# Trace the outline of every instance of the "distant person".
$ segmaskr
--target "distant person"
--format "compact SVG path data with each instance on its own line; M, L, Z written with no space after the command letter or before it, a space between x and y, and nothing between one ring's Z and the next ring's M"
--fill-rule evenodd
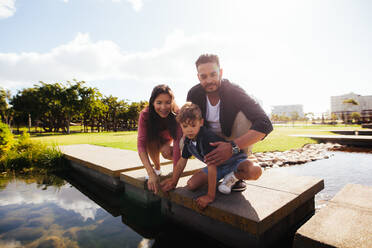
M149 178L147 183L148 189L156 193L159 191L159 175L161 174L160 161L160 152L165 159L173 160L175 166L180 157L180 152L179 143L182 136L182 132L175 118L175 112L178 107L175 103L173 94L169 86L163 84L154 87L149 102L149 106L142 110L139 117L138 126L138 133L137 146L139 156L147 172ZM155 167L153 168L149 158L150 157ZM173 141L173 146L171 145Z
M228 160L223 163L217 164L209 164L200 171L194 174L187 182L187 189L191 190L195 190L208 183L208 193L200 197L196 200L198 206L202 209L215 200L217 182L224 177L223 182L218 186L219 191L224 194L229 194L233 185L240 179L251 180L256 180L261 176L262 172L260 167L247 160L247 156L244 152L240 151L232 155ZM200 108L195 104L189 102L184 105L177 116L177 120L181 126L185 138L182 152L182 156L174 169L172 177L163 181L161 184L163 191L168 191L175 188L188 160L192 155L203 162L205 162L205 155L217 148L209 143L220 142L227 142L222 138L203 126L204 122Z
M230 83L227 79L222 79L223 70L220 66L218 55L208 54L203 54L196 61L197 76L201 84L196 85L189 90L187 97L187 101L191 101L199 106L202 112L202 116L205 121L204 125L208 129L231 142L215 142L211 145L217 148L205 156L205 162L209 165L218 166L235 154L238 154L242 150L251 156L251 146L261 140L273 130L273 128L270 120L259 104L246 93L242 88L235 84ZM232 189L236 191L242 191L246 187L244 181L239 181Z

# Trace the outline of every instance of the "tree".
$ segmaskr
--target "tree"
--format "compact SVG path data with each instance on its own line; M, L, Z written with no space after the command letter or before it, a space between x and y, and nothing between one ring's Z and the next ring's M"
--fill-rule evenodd
M293 113L292 111L290 115L291 117L292 123L294 126L294 122L299 119L299 115L297 111L293 111Z
M331 117L332 122L337 122L338 118L338 117L334 112L333 114L332 112Z
M9 90L5 90L4 88L0 87L0 121L2 121L9 125L10 125L10 119L11 115L10 109L8 105L8 100L10 100L11 94Z
M358 105L360 104L355 100L353 99L346 99L342 102L345 104Z
M357 112L353 112L350 117L351 117L352 121L358 123L359 122L361 118L361 114Z
M271 120L275 122L275 121L279 121L279 115L277 114L271 114Z

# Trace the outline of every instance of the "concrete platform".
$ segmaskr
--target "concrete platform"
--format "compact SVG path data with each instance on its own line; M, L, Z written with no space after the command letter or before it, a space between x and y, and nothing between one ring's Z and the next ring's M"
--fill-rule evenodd
M372 135L372 130L330 130L330 132L343 135Z
M161 193L157 196L148 190L145 177L147 174L136 152L89 145L75 145L61 147L62 151L71 162L72 166L95 180L111 187L122 188L120 199L127 203L132 199L135 205L127 209L121 205L123 222L136 228L137 218L124 212L131 212L135 213L138 205L147 212L146 206L154 206L168 219L190 227L211 237L229 246L240 247L269 247L290 242L297 228L305 222L314 212L314 195L324 188L324 182L320 179L282 174L276 171L265 171L262 177L258 180L247 184L247 190L241 193L233 193L229 195L223 195L218 193L215 201L203 211L197 208L195 201L197 197L206 193L206 188L193 192L189 191L184 187L190 175L206 165L195 159L189 160L182 178L179 183L179 187L168 194ZM147 225L146 218L139 221L139 230L150 237L153 225ZM169 162L162 165L163 179L171 174L174 166ZM151 224L158 224L162 222L162 218L154 218ZM94 197L94 193L88 192ZM115 216L117 212L112 211ZM111 205L105 208L110 209Z
M294 243L294 248L322 247L355 248L353 247L364 248L372 248L372 187L352 184L348 184L323 208L318 212L306 223L298 230L295 236Z
M59 146L60 150L69 161L70 161L71 167L95 179L103 185L113 190L119 190L123 187L123 183L119 180L120 173L144 168L136 151L125 150L121 149L84 144ZM163 165L172 164L172 161L166 160L161 158L161 164Z
M123 172L120 173L120 180L125 183L125 196L135 201L139 204L143 204L144 205L149 204L156 201L160 201L160 197L147 190L147 173L144 168L136 170ZM182 175L184 177L192 174L206 166L203 163L196 159L190 159L188 162L186 167ZM170 164L161 166L162 172L161 180L171 176L173 171L173 164Z
M207 188L202 189L195 192L188 191L185 187L188 177L180 179L178 188L170 192L168 196L162 199L162 210L166 216L176 222L187 225L214 238L225 244L236 247L269 247L273 245L277 242L287 242L294 233L296 229L314 213L314 195L324 188L324 184L323 180L309 177L297 177L276 172L269 171L265 171L262 177L255 182L249 182L245 191L241 193L235 192L229 195L224 195L217 192L216 200L203 211L198 208L195 201L197 197L203 195L207 192Z
M372 136L370 135L305 135L299 134L301 135L291 135L289 136L300 137L304 137L311 138L317 140L321 142L329 142L336 143L344 145L356 146L363 147L372 147Z

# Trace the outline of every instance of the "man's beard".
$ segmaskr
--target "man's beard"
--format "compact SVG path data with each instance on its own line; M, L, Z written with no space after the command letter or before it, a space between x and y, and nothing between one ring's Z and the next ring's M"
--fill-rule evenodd
M218 92L219 88L219 87L217 83L209 83L203 87L206 93L211 93ZM216 90L210 91L209 91L206 89L210 86L216 86Z

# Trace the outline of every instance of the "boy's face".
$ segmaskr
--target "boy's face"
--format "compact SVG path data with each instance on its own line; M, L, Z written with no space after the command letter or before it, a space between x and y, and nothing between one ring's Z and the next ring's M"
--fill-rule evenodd
M201 126L203 126L203 119L199 119L201 120L186 120L185 122L181 123L181 127L184 135L188 138L190 139L194 139L196 138Z

